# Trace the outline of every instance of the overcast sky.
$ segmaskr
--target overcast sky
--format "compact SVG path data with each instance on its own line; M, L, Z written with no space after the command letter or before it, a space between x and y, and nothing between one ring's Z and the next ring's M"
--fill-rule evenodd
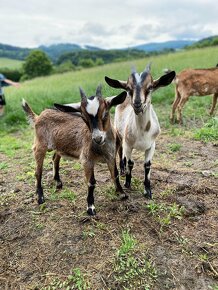
M104 48L122 48L150 42L157 42L177 39L199 39L213 35L218 35L218 0L121 0L76 0L0 0L0 18L1 22L0 43L2 43L24 47L36 47L40 45L47 45L57 43L74 43L82 45L86 44Z

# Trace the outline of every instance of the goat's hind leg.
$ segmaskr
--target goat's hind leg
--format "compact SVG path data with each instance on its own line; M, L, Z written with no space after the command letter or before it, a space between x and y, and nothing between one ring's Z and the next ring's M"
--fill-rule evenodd
M45 202L44 197L43 191L42 184L41 182L42 178L43 162L46 154L46 148L38 148L35 146L34 145L33 150L36 163L35 175L36 177L36 192L38 196L38 204L41 204Z
M212 106L210 111L210 115L212 115L216 106L217 101L218 97L218 93L215 93L213 96Z
M144 171L145 175L144 184L144 196L147 198L152 199L151 184L150 180L151 168L151 161L154 154L155 148L155 143L153 143L150 149L146 150L145 153Z
M107 164L111 174L111 177L114 183L115 189L115 191L121 195L121 199L127 199L128 197L126 193L124 191L120 183L119 177L119 173L116 165L116 161L114 160L112 163L111 159Z
M180 101L181 97L181 96L178 90L177 89L176 87L175 92L175 99L172 106L172 111L170 117L170 122L173 124L175 121L175 112Z
M53 166L53 178L56 182L56 188L57 190L62 188L62 182L60 178L59 171L59 167L61 156L55 152L52 158Z

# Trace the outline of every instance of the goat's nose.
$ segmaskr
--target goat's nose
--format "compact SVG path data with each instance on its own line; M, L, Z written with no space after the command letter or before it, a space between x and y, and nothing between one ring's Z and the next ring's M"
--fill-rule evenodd
M140 109L142 105L140 102L136 102L135 101L134 106L136 109Z
M96 136L94 139L94 140L97 144L101 144L103 139L102 136Z

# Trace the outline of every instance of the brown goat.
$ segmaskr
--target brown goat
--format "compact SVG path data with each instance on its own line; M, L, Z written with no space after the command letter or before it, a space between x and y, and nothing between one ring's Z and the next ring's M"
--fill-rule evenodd
M177 110L177 121L182 124L182 110L185 104L188 100L190 96L203 96L213 94L213 99L212 106L210 110L210 114L212 115L216 106L218 95L218 67L207 69L186 69L177 74L174 81L176 85L175 90L175 99L172 106L172 110L171 114L170 119L173 124L174 120L175 111ZM169 70L164 71L169 73Z
M38 117L24 100L23 104L23 108L29 118L33 122L35 129L35 139L33 149L36 162L36 169L35 173L37 182L36 184L38 197L38 203L42 204L44 200L43 190L41 182L42 176L43 162L47 151L55 150L53 158L53 175L57 188L62 188L62 183L59 174L59 163L61 157L75 158L80 160L84 168L85 175L88 186L88 191L87 204L88 202L87 213L90 215L96 215L94 204L94 190L96 181L94 175L94 166L96 162L106 162L108 166L111 176L115 186L116 192L120 192L126 196L120 184L115 158L116 154L116 145L115 132L111 123L109 111L111 107L122 103L126 97L126 92L123 92L117 96L106 99L103 99L101 95L101 89L99 86L96 91L96 95L89 98L87 98L84 92L80 88L81 98L81 103L71 104L71 106L54 105L59 110L51 109L45 109Z

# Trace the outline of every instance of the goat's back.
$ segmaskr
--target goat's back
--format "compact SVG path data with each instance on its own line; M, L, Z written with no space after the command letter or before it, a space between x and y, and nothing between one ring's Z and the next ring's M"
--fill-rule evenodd
M91 138L90 133L87 127L82 118L76 115L72 115L59 111L51 109L46 109L36 118L35 122L36 142L40 142L41 146L45 146L49 150L55 150L59 152L63 155L68 155L74 157L79 157L83 143L86 142L86 138Z
M179 91L183 91L190 95L206 95L216 93L218 93L218 68L212 68L210 69L187 69L182 71L178 74L176 76L176 84Z

